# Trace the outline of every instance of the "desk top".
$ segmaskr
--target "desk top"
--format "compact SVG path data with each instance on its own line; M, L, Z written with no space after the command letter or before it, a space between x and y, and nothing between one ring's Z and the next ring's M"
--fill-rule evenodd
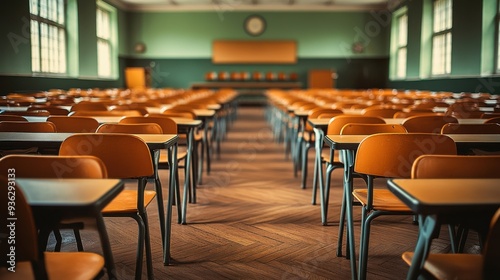
M43 133L21 132L0 132L0 143L4 146L9 146L19 148L31 147L36 146L46 148L58 148L64 140L75 133ZM150 149L158 149L165 148L165 145L171 145L176 142L177 142L178 136L174 134L133 134L142 139L148 145ZM95 133L96 137L98 137L99 133ZM94 135L91 132L90 135Z
M451 212L465 212L475 210L479 207L482 211L495 210L500 207L500 179L389 179L387 182L389 190L410 207L410 209L416 213L423 214L439 214Z
M320 119L316 118L314 119L308 119L308 123L313 127L325 129L328 125L331 119L327 118L322 118ZM487 120L485 119L479 119L476 118L472 119L458 119L459 124L482 124ZM404 120L404 118L384 118L384 121L388 124L401 124Z
M254 82L250 81L215 81L213 82L196 82L191 85L191 89L208 88L257 88L261 89L276 88L301 88L303 83L297 82L291 82L269 81L270 82L262 81L258 81Z
M203 121L199 120L194 120L186 118L183 118L171 117L177 124L179 126L183 126L188 127L192 126L196 127L201 125ZM119 121L124 117L120 116L89 116L92 118L96 119L100 124L107 123L113 124L114 123L119 123ZM47 117L35 116L25 116L26 119L30 122L45 122L47 119Z
M500 134L450 134L446 136L448 136L454 140L457 146L464 145L469 146L473 146L479 148L484 145L491 147L492 145L500 149ZM369 135L326 135L325 140L326 143L335 149L347 149L352 150L357 148L362 140Z
M16 183L17 187L21 188L30 206L35 207L57 207L70 208L74 207L91 208L97 207L99 210L109 203L124 187L123 181L118 179L38 179L17 178Z

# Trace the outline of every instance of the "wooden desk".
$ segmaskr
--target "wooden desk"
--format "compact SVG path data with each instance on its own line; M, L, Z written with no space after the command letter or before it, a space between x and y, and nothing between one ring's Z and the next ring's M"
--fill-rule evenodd
M419 221L423 222L419 228L419 235L412 262L406 279L417 279L428 255L433 237L435 233L439 228L442 221L446 221L451 218L460 222L474 223L485 241L490 221L496 211L500 206L500 179L389 179L387 183L389 190L405 203L413 211L419 215Z
M349 243L348 245L350 256L351 268L353 275L353 279L357 279L356 270L355 255L354 232L352 206L353 177L354 169L354 155L360 143L367 135L327 135L324 139L325 143L330 146L331 149L338 150L342 153L344 160L344 181L343 185L344 189L344 198L346 202L346 211L347 231ZM492 148L500 151L500 135L496 134L453 134L448 136L454 140L457 146L457 151L465 150L471 148L488 149ZM430 149L432 149L432 143L421 143ZM328 202L324 201L324 207L327 207ZM340 248L338 248L338 253L340 252ZM325 186L327 189L329 186Z
M164 263L168 265L170 258L171 226L173 198L175 196L177 161L177 148L178 136L170 134L136 134L136 136L142 139L148 146L152 153L154 150L165 149L168 151L169 167L169 191L167 200L165 221L160 220L160 225L162 233L164 249ZM66 138L76 133L40 133L18 132L0 132L0 141L1 147L11 149L21 149L35 146L41 148L59 149L60 145ZM165 211L163 206L162 191L160 187L156 189L157 195L158 207L161 214ZM99 138L99 134L89 134L89 145L98 144ZM154 160L155 170L159 164Z
M196 82L191 84L191 88L194 89L210 88L211 89L225 88L246 89L259 89L280 88L284 89L301 88L303 83L297 82L292 82L268 81L270 82L262 81L214 81L212 82Z
M71 218L91 217L95 218L105 261L106 268L110 279L117 279L117 276L109 240L101 211L107 204L121 192L124 187L123 181L115 179L30 179L17 178L16 183L17 187L21 188L26 197L28 203L32 208L36 224L40 230L39 241L39 248L42 252L45 250L49 233L62 219Z

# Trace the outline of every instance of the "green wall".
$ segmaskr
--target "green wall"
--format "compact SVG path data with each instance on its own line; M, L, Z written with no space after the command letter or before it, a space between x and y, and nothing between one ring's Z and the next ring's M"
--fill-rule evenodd
M254 37L244 33L243 24L245 19L254 12L226 12L222 13L214 12L153 12L129 13L129 50L131 56L141 58L210 58L212 41L222 39L251 40L293 40L297 42L299 58L375 57L388 56L387 38L388 22L389 13L376 12L372 14L368 12L258 12L265 18L267 25L265 32L259 37ZM360 41L366 44L365 52L361 54L353 54L351 49L352 42ZM146 43L147 49L144 54L134 54L131 47L138 42Z
M8 0L9 9L2 9L1 14L0 34L6 38L10 34L19 35L14 48L10 40L1 40L0 45L1 56L0 63L0 94L11 92L29 92L54 88L85 87L124 87L123 73L126 66L141 66L150 67L157 77L153 77L153 86L187 88L193 82L202 81L207 71L274 71L297 72L303 85L307 87L307 70L312 69L334 69L340 74L336 84L340 87L358 88L385 87L388 73L389 12L370 11L362 12L264 12L258 12L267 22L266 32L257 38L244 33L243 24L245 18L255 12L220 10L197 12L133 12L117 8L118 60L119 78L104 79L97 77L97 60L95 30L95 1L69 0L69 9L75 12L70 16L74 23L70 28L69 73L67 77L61 77L33 75L31 71L31 55L29 31L29 9L29 0ZM295 40L298 47L298 60L296 64L216 65L211 62L211 50L212 42L219 39L254 40ZM366 45L363 53L352 53L351 46L356 41ZM141 54L135 53L133 47L138 41L147 45L146 53Z

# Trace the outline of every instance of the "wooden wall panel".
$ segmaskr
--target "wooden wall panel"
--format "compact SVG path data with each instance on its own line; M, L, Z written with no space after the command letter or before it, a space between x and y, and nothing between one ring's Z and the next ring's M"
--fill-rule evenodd
M213 42L212 57L212 62L216 64L246 63L251 64L261 63L268 64L293 64L297 62L297 49L295 41L235 41L219 40Z

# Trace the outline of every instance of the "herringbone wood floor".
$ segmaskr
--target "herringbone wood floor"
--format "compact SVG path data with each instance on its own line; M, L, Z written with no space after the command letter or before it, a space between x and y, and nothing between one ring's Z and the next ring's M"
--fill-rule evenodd
M311 205L311 190L312 174L307 189L300 189L300 178L294 178L290 160L285 159L283 144L273 142L271 131L264 118L264 108L244 107L239 109L237 121L232 126L222 147L221 159L213 157L212 172L208 176L204 172L203 183L198 186L198 202L188 206L188 225L173 224L172 235L172 249L173 265L163 267L161 243L156 203L148 207L153 253L155 279L350 279L349 261L343 257L336 257L340 198L341 170L334 171L328 226L321 226L319 205ZM407 268L400 257L401 253L414 248L418 227L412 224L411 217L396 216L378 218L373 222L368 265L368 279L405 279ZM119 279L133 279L137 232L136 222L128 218L105 218L118 272ZM99 237L92 231L82 231L86 250L100 252ZM449 251L447 231L442 231L441 238L434 241L433 251ZM356 241L359 245L360 209L355 209ZM72 235L66 232L64 250L74 250ZM168 174L162 170L163 186L167 185ZM309 155L311 171L314 152L312 148ZM362 181L354 183L363 188ZM384 187L385 181L380 181L380 186ZM146 279L145 266L142 273Z

